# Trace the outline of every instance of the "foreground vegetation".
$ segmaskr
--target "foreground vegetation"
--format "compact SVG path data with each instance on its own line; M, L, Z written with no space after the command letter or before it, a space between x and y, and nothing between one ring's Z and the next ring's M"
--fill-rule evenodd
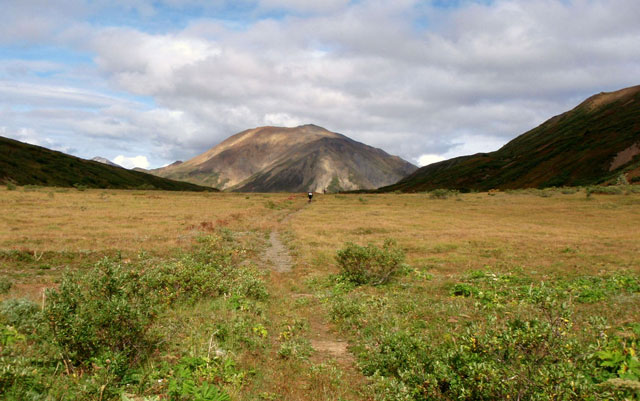
M137 191L65 191L38 188L2 190L0 245L0 399L187 400L345 400L640 399L640 365L637 354L640 341L640 242L638 235L640 196L632 185L620 191L569 188L465 194L447 191L408 195L319 195L309 206L302 195L193 194ZM291 272L272 271L262 257L270 232L278 230L295 263ZM348 350L338 346L348 340Z

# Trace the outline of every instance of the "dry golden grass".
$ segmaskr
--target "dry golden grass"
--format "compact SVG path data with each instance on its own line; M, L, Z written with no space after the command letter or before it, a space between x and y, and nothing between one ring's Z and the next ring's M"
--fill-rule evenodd
M457 274L470 269L482 269L489 265L494 270L519 267L528 272L574 274L594 273L622 269L640 270L640 239L637 234L640 226L640 195L614 196L601 195L588 200L583 193L544 198L535 195L499 193L495 196L479 193L461 195L457 198L433 199L423 194L401 195L334 195L318 196L312 206L298 213L290 222L300 262L309 267L311 272L324 272L332 270L334 252L349 241L363 245L371 241L380 246L384 238L394 238L407 251L408 261L413 266L430 268L435 272L445 274Z
M108 190L91 190L83 191L42 188L28 192L0 190L0 249L24 249L37 252L48 251L98 251L115 249L132 251L145 250L161 253L176 247L182 247L191 243L194 232L205 231L222 226L234 229L267 228L274 223L272 213L265 205L266 201L280 202L290 195L247 195L243 194Z

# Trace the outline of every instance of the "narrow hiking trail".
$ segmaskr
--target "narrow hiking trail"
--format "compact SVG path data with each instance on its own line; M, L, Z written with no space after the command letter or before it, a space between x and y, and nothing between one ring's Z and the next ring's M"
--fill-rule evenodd
M302 213L310 204L286 214L272 229L265 249L260 257L258 264L269 271L268 285L271 296L271 305L269 313L272 324L270 335L272 347L270 354L272 360L264 362L270 365L271 377L265 378L265 385L282 400L364 400L363 391L366 381L355 365L355 359L348 349L348 342L341 338L330 322L326 311L318 298L305 283L307 272L303 269L297 268L295 256L291 254L287 243L290 238L289 228L298 213ZM284 338L300 322L304 322L305 329L298 334L311 348L309 357L284 359L279 354Z

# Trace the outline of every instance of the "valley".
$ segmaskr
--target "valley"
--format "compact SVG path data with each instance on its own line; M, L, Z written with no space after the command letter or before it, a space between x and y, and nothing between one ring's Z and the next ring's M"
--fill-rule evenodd
M633 186L617 195L589 194L580 189L525 190L487 193L353 194L316 195L310 205L303 194L257 194L55 189L44 187L1 191L0 260L4 291L2 301L4 392L39 389L51 396L74 393L78 399L177 399L208 395L213 400L301 400L436 399L440 397L503 397L517 390L530 397L551 390L567 399L623 399L633 394L633 360L623 358L613 370L607 367L606 354L635 349L640 293L639 195ZM52 291L63 291L69 273L79 280L116 280L128 271L152 299L161 298L146 335L163 345L117 369L106 361L121 355L115 345L104 345L89 364L62 361L54 349L65 346L38 316L53 313L52 302L62 302ZM387 285L356 284L343 274L335 255L350 243L380 247L386 238L395 241L405 260ZM86 292L85 303L98 302L99 293ZM560 347L549 348L531 339L540 337ZM535 384L546 379L554 383L552 388ZM509 359L499 348L509 350L517 359Z

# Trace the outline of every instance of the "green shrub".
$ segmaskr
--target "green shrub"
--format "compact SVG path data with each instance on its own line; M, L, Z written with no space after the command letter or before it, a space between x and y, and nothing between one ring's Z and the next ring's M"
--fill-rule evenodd
M86 191L88 188L88 186L80 183L76 183L72 185L79 191Z
M225 376L241 374L235 371L235 367L232 361L227 359L222 361L217 359L213 361L205 358L197 357L183 357L174 369L173 375L169 380L168 390L172 401L230 401L230 396L223 390L222 390L212 383L214 381L226 381Z
M143 359L153 347L154 340L149 330L156 314L151 298L144 292L140 273L125 270L113 262L105 259L91 272L81 275L66 274L58 289L47 290L47 302L43 312L52 334L52 340L59 348L65 360L75 366L86 365L91 361L106 362L114 370L121 373L135 361Z
M9 292L9 291L12 287L12 283L8 278L4 277L0 277L0 294L5 294Z
M453 296L469 297L477 294L478 292L477 288L469 284L465 283L457 283L450 289L449 294Z
M577 187L562 187L560 190L562 194L568 195L577 193L579 190L579 188Z
M640 361L637 354L640 350L640 324L637 323L629 326L627 331L624 336L615 336L608 338L604 347L593 355L597 365L600 369L598 371L598 379L602 381L613 379L619 379L636 381L640 381Z
M457 196L459 195L459 191L455 190L445 189L436 189L430 192L429 193L429 197L432 199L446 199L450 197Z
M39 190L41 187L42 186L29 184L23 186L23 191L26 192L31 192Z
M619 186L592 186L586 188L586 196L589 197L593 194L618 195L623 194L624 192L623 188Z
M403 250L399 248L394 240L386 239L381 249L370 243L365 247L350 243L346 243L345 247L337 252L336 259L340 269L343 278L357 285L367 284L378 285L386 283L395 275L399 273L403 265L405 258L405 254Z
M169 305L175 302L184 301L192 304L205 297L217 297L223 295L228 295L257 300L265 300L268 295L265 284L257 270L246 267L237 267L231 263L231 256L203 252L203 254L197 254L184 257L176 262L166 263L148 271L141 284L145 286L147 292L160 303Z
M573 332L567 315L555 309L551 318L510 319L501 324L495 317L486 324L471 324L464 331L447 334L442 341L428 342L417 333L405 330L386 332L371 342L366 351L359 355L361 369L365 375L373 377L379 400L496 400L520 399L525 400L598 400L623 399L623 395L628 394L625 389L608 390L598 385L599 381L590 376L593 370L589 355L585 353L585 345ZM603 354L609 360L609 354Z
M330 298L329 311L329 315L332 322L336 323L345 328L354 327L358 327L361 325L360 320L363 316L365 311L365 307L361 300L356 297L339 295L341 296L334 296Z
M616 185L621 186L628 186L629 184L629 182L626 177L624 173L623 173L619 175L616 180Z
M12 298L3 301L0 305L0 320L11 326L15 327L23 333L33 333L43 322L39 306L35 303L25 298L16 299Z
M282 342L278 351L278 356L283 359L292 359L290 358L304 359L308 358L311 354L313 350L310 343L307 339L300 337L293 337Z
M7 190L12 191L17 189L17 187L14 183L9 181L9 182L6 183Z
M0 399L15 400L38 399L91 400L181 400L220 401L229 400L229 395L218 387L224 384L240 388L248 372L235 367L235 355L225 350L241 351L265 345L269 336L264 325L258 322L263 313L261 301L267 294L261 273L253 266L237 266L237 254L243 254L229 231L199 239L193 250L162 261L141 255L132 265L120 265L117 261L106 259L97 264L92 271L64 274L58 288L47 291L42 312L39 305L25 299L11 299L0 302ZM205 341L207 357L184 358L178 362L171 362L175 354L183 349L188 337ZM10 252L3 257L32 259L30 254ZM173 345L178 343L184 346L178 350ZM192 353L202 352L194 346ZM217 311L224 313L218 320Z

